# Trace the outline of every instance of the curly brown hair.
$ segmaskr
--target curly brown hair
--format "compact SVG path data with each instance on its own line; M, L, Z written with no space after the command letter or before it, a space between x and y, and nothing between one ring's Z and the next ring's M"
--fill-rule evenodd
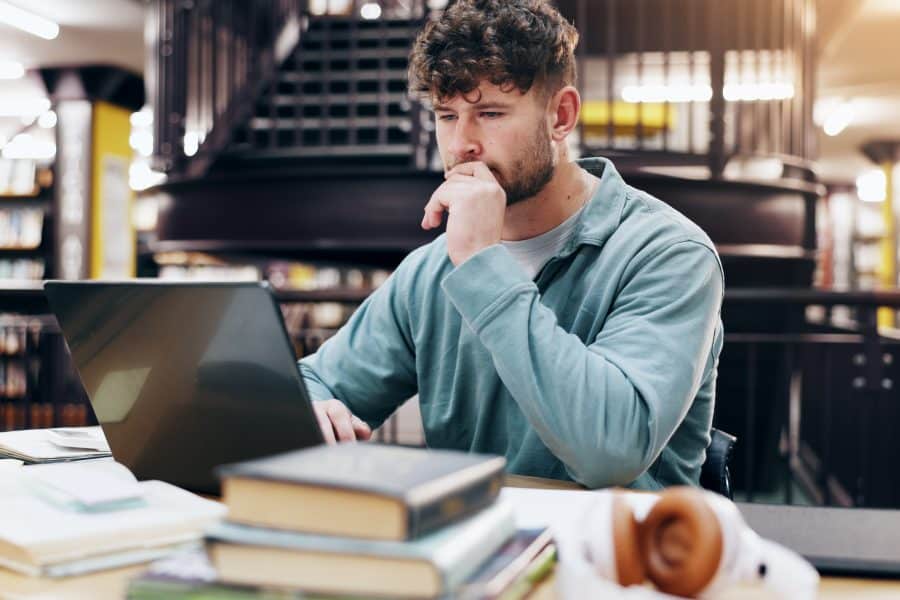
M411 93L423 98L444 100L459 95L467 97L484 79L506 91L517 89L524 94L534 86L539 92L550 93L575 82L574 49L578 41L578 32L547 0L456 0L438 19L428 22L416 38L409 60L409 88Z

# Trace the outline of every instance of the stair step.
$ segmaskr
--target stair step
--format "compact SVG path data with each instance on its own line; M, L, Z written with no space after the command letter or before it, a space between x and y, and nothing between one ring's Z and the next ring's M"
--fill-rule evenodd
M413 146L409 144L349 144L340 146L296 146L277 148L257 148L241 146L234 146L232 150L227 153L229 157L245 160L251 160L255 159L264 160L283 158L340 157L389 156L405 157L410 155L413 151Z
M308 106L312 104L318 105L373 104L378 105L390 103L403 105L406 107L404 113L410 109L408 94L397 92L353 93L307 93L294 94L276 94L273 99L268 97L267 101L277 106Z
M312 129L334 129L345 128L349 129L370 128L395 128L406 132L411 128L410 119L406 117L337 117L283 118L255 117L250 120L250 129L257 130Z
M353 47L339 48L330 47L325 49L302 46L293 53L292 59L309 60L318 57L324 60L343 59L353 58L358 59L408 59L411 48L408 46L404 48L396 47L378 48L380 47L362 48Z

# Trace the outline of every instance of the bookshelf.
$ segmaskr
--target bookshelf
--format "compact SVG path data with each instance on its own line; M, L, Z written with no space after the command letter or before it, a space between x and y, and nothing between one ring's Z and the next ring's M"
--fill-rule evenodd
M75 426L94 423L86 399L70 362L65 344L55 320L51 315L43 293L42 280L56 276L54 261L55 249L54 220L54 174L51 166L30 164L22 159L6 160L0 163L0 431L57 426Z

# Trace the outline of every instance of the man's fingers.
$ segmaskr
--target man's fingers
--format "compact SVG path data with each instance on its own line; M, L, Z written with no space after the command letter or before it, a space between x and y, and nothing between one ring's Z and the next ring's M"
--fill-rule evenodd
M326 410L335 432L338 441L354 441L356 438L351 421L351 413L341 402L335 401L328 404Z
M313 405L314 412L324 439L327 444L335 444L336 441L331 421L328 416L325 408L322 402L314 402Z
M365 441L371 438L372 432L370 426L355 415L351 415L351 423L357 439Z
M496 182L496 178L487 165L481 161L472 161L458 164L444 176L448 179L455 174L474 177L484 180Z
M421 225L423 229L431 229L440 226L443 218L443 213L447 208L446 202L443 198L442 190L443 184L433 194L424 208L425 213Z

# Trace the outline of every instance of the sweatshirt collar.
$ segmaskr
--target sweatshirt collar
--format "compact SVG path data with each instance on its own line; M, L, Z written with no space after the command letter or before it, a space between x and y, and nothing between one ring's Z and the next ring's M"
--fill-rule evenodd
M592 157L576 160L579 166L600 179L600 183L582 211L574 232L570 240L557 255L563 257L573 253L580 245L585 244L602 247L618 226L620 222L625 203L625 192L626 184L610 160L602 157Z

